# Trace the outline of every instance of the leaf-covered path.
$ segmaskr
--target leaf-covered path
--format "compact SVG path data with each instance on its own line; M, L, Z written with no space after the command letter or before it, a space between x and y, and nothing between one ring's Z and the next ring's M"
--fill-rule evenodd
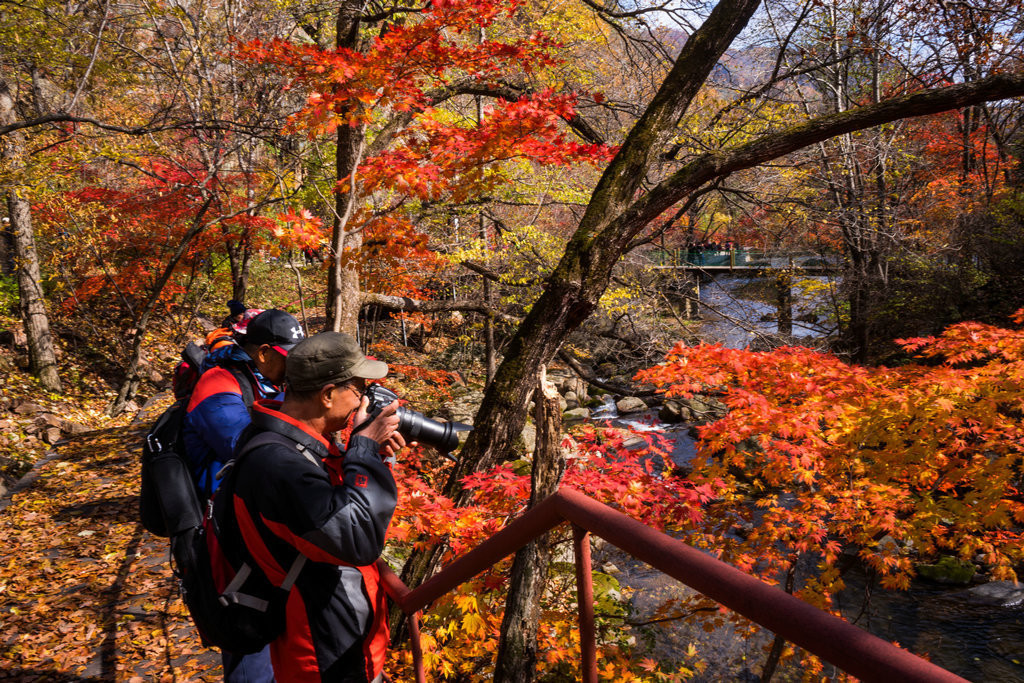
M220 680L220 656L202 647L189 621L171 575L166 541L149 535L138 522L137 507L139 449L142 436L141 428L122 428L86 434L59 445L58 456L39 465L35 481L15 495L0 516L0 679L61 681L100 680Z

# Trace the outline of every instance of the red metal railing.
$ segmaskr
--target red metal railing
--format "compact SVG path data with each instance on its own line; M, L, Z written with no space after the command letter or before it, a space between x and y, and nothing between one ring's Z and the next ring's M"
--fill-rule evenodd
M418 614L425 606L562 522L573 524L583 681L597 682L596 643L589 536L591 532L617 547L858 678L868 681L934 682L966 680L807 603L578 492L563 488L531 509L470 552L457 559L420 586L411 590L382 562L378 561L387 592L409 618L414 662L418 683L425 683L420 645Z

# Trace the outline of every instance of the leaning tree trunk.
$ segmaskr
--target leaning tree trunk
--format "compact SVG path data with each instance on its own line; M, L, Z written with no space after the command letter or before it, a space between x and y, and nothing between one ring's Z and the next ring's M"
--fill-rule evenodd
M759 0L722 0L685 44L666 79L602 175L584 215L540 298L533 306L506 349L505 357L489 386L458 464L452 469L444 492L464 505L465 496L460 483L464 476L505 459L525 421L528 398L538 371L553 358L564 338L592 314L609 282L613 268L638 232L673 204L715 176L710 169L694 169L671 188L660 186L640 199L635 199L653 158L672 135L678 121L700 89L723 52L744 27L759 4Z
M550 562L550 532L524 546L516 554L511 571L510 585L501 630L494 680L500 683L514 682L529 683L534 680L538 651L537 637L541 612L540 603ZM553 385L547 381L542 367L538 389L534 393L536 408L535 414L537 431L532 473L529 508L556 492L565 467L565 458L561 447L562 425L559 396Z
M135 324L130 354L122 382L117 395L107 410L109 415L116 416L122 413L137 393L140 382L139 369L142 363L143 344L150 321L156 309L164 290L192 241L207 225L204 221L213 199L212 193L205 200L197 212L189 229L182 238L152 289L148 300L141 310Z
M60 392L62 387L58 372L54 346L44 302L37 251L35 243L29 202L18 194L18 190L9 190L8 195L9 218L13 239L18 283L20 311L28 343L30 370L48 391Z

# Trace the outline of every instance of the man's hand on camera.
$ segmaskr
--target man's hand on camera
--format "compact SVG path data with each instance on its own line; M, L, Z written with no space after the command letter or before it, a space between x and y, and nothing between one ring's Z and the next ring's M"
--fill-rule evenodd
M403 435L399 432L395 431L390 439L382 445L380 450L381 456L386 462L395 460L398 452L405 446L415 446L419 444L415 441L407 443Z

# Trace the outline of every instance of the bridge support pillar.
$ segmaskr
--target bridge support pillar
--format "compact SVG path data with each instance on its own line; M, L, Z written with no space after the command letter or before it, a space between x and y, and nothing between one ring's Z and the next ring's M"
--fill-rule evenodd
M689 320L696 320L701 318L700 305L700 276L695 273L687 275L683 284L684 314L684 319Z
M778 333L781 335L791 335L793 330L793 299L792 294L793 274L791 270L781 270L776 272L776 293L778 313Z

